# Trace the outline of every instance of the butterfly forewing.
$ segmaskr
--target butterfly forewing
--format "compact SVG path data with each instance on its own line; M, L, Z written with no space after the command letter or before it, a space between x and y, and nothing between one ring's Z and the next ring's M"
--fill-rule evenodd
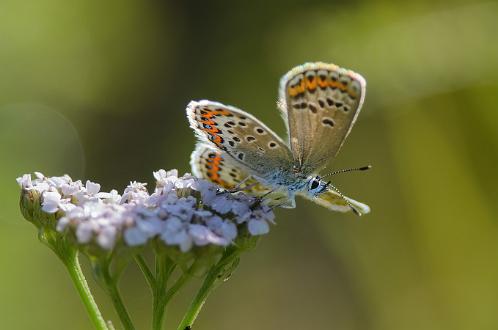
M243 111L233 107L214 102L204 100L198 102L194 101L190 102L187 108L187 115L191 126L201 141L224 153L235 160L238 167L255 176L264 179L270 177L273 171L284 168L288 169L292 163L292 155L287 145L273 132L260 121Z
M280 107L287 125L289 137L289 144L296 162L300 165L303 172L313 172L325 166L326 162L336 155L350 131L360 111L365 95L365 80L358 74L332 64L318 63L307 63L291 70L281 79L280 88Z

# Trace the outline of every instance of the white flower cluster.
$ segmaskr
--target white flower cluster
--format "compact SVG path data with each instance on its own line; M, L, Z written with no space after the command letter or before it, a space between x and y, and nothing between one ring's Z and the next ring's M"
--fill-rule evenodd
M72 229L80 245L94 242L104 249L112 249L120 238L126 245L137 246L145 244L150 240L158 236L166 245L177 245L184 253L194 246L202 246L210 244L226 246L233 242L242 226L246 226L251 235L261 235L269 232L269 223L273 223L274 215L271 208L240 192L233 193L220 191L216 185L188 174L179 178L176 170L168 171L161 170L154 172L156 186L153 193L149 194L144 183L131 182L122 195L115 190L108 192L100 192L100 185L88 180L84 185L80 180L74 181L67 175L60 177L47 177L36 171L34 180L29 173L17 179L20 186L25 190L35 189L41 196L42 210L47 213L63 212L63 216L58 220L56 229L61 233Z

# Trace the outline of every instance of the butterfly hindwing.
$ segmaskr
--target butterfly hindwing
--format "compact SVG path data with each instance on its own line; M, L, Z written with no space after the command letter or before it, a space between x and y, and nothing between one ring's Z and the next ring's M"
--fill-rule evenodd
M280 83L279 104L283 117L286 122L289 136L289 144L295 160L299 163L305 172L313 172L325 166L326 162L336 155L350 131L360 111L365 95L366 81L358 74L331 64L327 64L319 63L307 63L291 70L283 76Z
M203 143L198 143L191 156L190 162L193 175L200 178L213 182L221 187L229 190L234 189L248 193L254 196L258 196L267 195L267 199L271 200L270 205L288 204L284 202L288 195L278 191L269 193L271 189L262 184L238 166L237 162L225 153L210 146Z
M227 155L223 155L223 152L215 149L203 143L198 143L191 156L191 161L190 161L193 174L197 177L205 179L214 183L225 189L232 189L249 176L246 172L230 163L231 157L227 157Z
M200 141L207 144L231 157L237 163L239 168L246 170L251 175L264 179L271 175L274 170L280 168L288 168L292 161L291 153L288 147L278 136L259 120L247 113L239 109L219 103L203 100L203 101L191 101L187 107L187 115L191 126L194 130Z

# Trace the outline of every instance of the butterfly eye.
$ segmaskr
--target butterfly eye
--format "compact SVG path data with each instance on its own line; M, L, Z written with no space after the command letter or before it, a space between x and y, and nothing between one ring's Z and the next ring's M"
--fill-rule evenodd
M311 183L311 187L310 185L311 190L312 190L316 189L319 185L319 182L317 180L313 180Z

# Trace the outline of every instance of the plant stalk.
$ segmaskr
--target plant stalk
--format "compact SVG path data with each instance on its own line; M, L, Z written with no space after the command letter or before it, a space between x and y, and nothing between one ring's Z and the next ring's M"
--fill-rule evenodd
M123 326L125 330L135 330L134 325L122 299L118 286L118 281L111 275L109 262L101 262L99 267L101 272L97 274L102 280L105 287L106 291L110 297L114 307Z
M96 330L108 330L108 327L94 299L79 263L77 250L73 250L75 252L66 254L66 258L62 259L78 292L81 299L86 309L92 323Z
M205 279L201 287L191 303L178 328L178 330L186 330L190 329L198 316L210 293L221 283L228 278L237 265L238 257L240 252L235 246L227 249L218 262L209 270Z
M167 302L165 298L166 294L166 289L168 280L175 267L175 265L171 259L164 255L158 254L155 260L155 273L156 271L155 282L153 286L153 311L152 330L161 330L163 326L164 322L165 314L165 309Z

